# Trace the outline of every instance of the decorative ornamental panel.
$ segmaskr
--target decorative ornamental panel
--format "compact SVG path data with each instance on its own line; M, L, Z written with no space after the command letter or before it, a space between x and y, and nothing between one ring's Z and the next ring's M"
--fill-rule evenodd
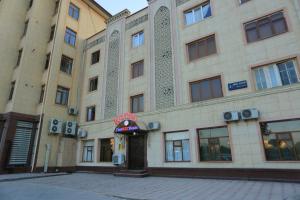
M91 42L87 44L86 49L89 49L95 46L104 42L105 40L105 36L103 36L98 39Z
M108 59L107 69L106 82L106 87L105 106L104 115L105 119L114 117L117 113L117 109L118 83L119 61L120 36L120 35L119 31L114 31L111 35L109 40Z
M177 7L191 0L176 0L176 5Z
M174 84L172 56L171 35L170 16L170 12L168 8L163 6L157 12L154 18L154 29L155 35L154 33L155 45L155 79L156 109L161 109L170 107L174 106Z
M126 31L142 23L143 23L148 20L148 15L149 14L145 15L136 19L132 21L127 24L126 25Z

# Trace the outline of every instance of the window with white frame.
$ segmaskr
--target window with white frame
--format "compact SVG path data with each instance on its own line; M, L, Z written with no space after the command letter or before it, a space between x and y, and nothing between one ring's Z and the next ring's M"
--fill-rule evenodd
M210 0L196 7L191 9L184 12L185 19L185 23L186 25L190 25L196 23L205 19L206 18L211 16L212 15L211 10Z
M295 60L291 59L289 60L272 64L265 66L259 67L254 69L254 73L256 84L256 89L259 90L263 89L276 87L280 86L289 85L299 82L299 79L296 67L297 66Z
M94 145L94 141L92 140L88 141L85 141L83 144L83 157L82 161L85 162L93 162L93 157Z
M142 31L133 35L132 36L132 47L135 48L136 48L144 44L144 32Z
M165 137L166 153L165 157L167 162L177 162L190 161L190 152L189 133L187 132L176 132L174 133L166 133Z

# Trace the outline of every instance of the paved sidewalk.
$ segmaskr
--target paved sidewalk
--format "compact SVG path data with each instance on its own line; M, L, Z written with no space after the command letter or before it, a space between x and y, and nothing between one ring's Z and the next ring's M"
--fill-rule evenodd
M109 175L77 173L67 176L60 176L43 178L0 183L0 200L66 200L70 199L75 200L168 200L300 200L300 184L294 183L266 182L247 181L225 180L194 179L180 178L170 178L156 177L138 178L116 177Z
M28 179L39 178L50 177L55 176L68 175L68 173L20 173L18 174L1 174L0 177L0 182L12 181Z

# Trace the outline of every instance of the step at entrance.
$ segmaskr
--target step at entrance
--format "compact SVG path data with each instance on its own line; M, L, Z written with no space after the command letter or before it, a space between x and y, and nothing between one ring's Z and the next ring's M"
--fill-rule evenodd
M130 177L141 178L149 176L148 172L145 170L121 170L119 171L114 173L114 176L125 177Z

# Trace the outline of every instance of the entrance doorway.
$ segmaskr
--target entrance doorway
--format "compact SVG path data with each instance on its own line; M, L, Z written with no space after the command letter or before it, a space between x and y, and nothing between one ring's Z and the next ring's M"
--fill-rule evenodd
M128 141L129 145L128 154L128 161L129 161L128 165L128 169L133 170L143 170L145 167L145 135L140 135L136 136L129 136L129 140Z

